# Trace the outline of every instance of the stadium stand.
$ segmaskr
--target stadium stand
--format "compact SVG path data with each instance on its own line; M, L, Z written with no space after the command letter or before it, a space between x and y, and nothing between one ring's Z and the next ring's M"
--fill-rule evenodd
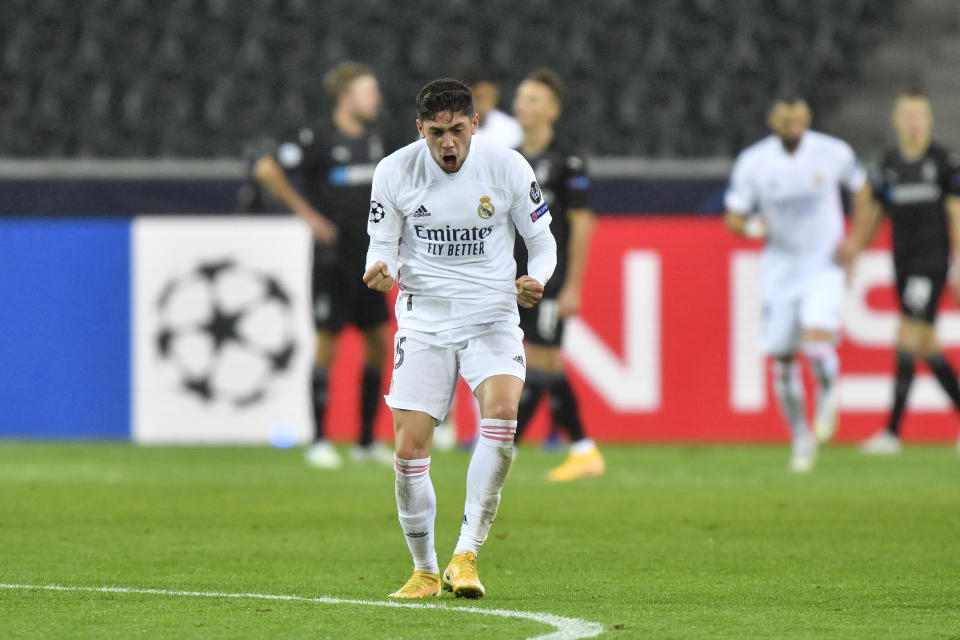
M222 0L4 0L0 12L0 157L236 157L264 135L280 135L326 111L320 77L332 64L350 57L375 67L387 98L384 128L402 141L412 129L412 96L424 82L441 74L455 75L479 63L487 64L508 90L535 65L556 67L569 84L567 131L592 154L667 157L729 155L764 133L764 112L770 95L786 83L808 92L817 112L834 110L844 90L857 80L862 57L896 22L896 3L880 0L609 0L587 5L571 0L488 1L480 5L462 0L439 3L416 0L398 6L385 0L262 0L241 3Z

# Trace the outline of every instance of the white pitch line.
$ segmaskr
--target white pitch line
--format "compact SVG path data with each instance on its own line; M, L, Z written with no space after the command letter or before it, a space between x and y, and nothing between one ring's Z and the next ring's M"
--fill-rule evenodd
M529 638L526 640L577 640L595 637L603 633L604 628L601 624L580 619L544 613L470 607L448 607L440 604L420 603L409 603L390 601L372 601L326 597L310 597L290 595L247 593L230 593L157 589L143 589L119 587L91 587L56 585L33 585L0 583L0 589L64 591L62 592L92 592L190 597L250 599L289 601L330 604L344 604L396 608L425 609L437 609L453 612L462 612L510 618L526 619L555 627L554 632Z

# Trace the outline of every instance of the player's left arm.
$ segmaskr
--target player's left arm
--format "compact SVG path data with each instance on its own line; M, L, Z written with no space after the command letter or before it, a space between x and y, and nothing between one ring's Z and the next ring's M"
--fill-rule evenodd
M865 170L858 160L852 148L845 143L840 143L837 154L839 161L839 183L852 195L853 221L850 232L837 248L835 258L845 269L848 276L852 273L852 269L858 255L869 243L876 226L880 211L874 204L871 186Z
M509 214L517 230L525 243L528 255L527 266L527 273L516 279L517 297L518 304L525 308L533 308L542 298L544 286L552 275L557 265L557 245L550 228L551 214L532 169L525 159L517 152L513 152L516 163L514 184L511 185L512 200Z
M521 233L526 246L528 255L527 266L528 273L517 278L516 283L518 304L525 308L533 308L542 298L544 287L556 267L557 261L557 247L555 239L548 226L544 225L535 235L528 236Z
M960 305L960 195L952 195L945 198L944 205L948 219L948 226L950 239L952 271L950 285L955 301Z
M960 305L960 154L953 152L948 152L944 166L943 178L941 184L945 194L944 203L944 208L947 215L952 269L950 280L950 285L955 301Z
M870 182L864 182L863 186L853 195L853 204L852 221L848 235L837 250L837 258L840 263L850 268L858 255L869 245L878 227L878 223L882 214L882 208L874 201Z

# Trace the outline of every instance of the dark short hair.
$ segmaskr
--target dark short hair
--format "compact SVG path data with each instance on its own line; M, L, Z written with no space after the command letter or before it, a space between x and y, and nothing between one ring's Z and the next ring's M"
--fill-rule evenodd
M434 120L439 113L448 112L455 114L462 114L472 118L475 112L472 91L463 82L450 78L442 78L430 82L421 89L416 98L417 117L422 122L428 120Z
M794 88L787 88L779 91L775 96L771 104L771 108L778 104L793 105L799 102L806 102L804 95Z
M924 88L918 85L910 86L904 88L897 93L897 98L924 99L929 99L928 94Z
M565 87L559 75L551 69L546 67L541 67L528 74L525 80L539 83L547 86L550 90L554 99L558 105L562 103L565 92Z
M361 77L370 76L374 76L372 69L366 65L359 63L350 61L346 61L337 65L327 72L323 79L324 86L329 95L334 98L347 91L355 80Z

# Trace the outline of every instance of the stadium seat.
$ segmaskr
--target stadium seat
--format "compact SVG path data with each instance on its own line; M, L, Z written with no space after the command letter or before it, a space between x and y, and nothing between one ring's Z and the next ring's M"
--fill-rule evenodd
M833 109L846 87L857 80L860 51L894 27L894 4L880 0L653 0L647 3L613 0L592 5L588 16L574 0L490 1L482 12L465 0L437 4L415 0L399 11L390 0L353 1L267 0L243 4L226 0L106 0L97 3L66 0L7 0L0 4L0 109L5 135L0 136L0 156L238 156L255 141L280 136L320 117L329 104L320 82L325 71L344 59L368 62L378 72L385 98L383 130L395 134L409 129L413 95L427 79L485 65L503 86L503 108L508 108L515 85L533 66L553 66L568 83L563 129L584 151L613 155L723 155L763 134L763 111L769 94L787 83L809 91L815 111ZM430 22L418 17L433 12Z

